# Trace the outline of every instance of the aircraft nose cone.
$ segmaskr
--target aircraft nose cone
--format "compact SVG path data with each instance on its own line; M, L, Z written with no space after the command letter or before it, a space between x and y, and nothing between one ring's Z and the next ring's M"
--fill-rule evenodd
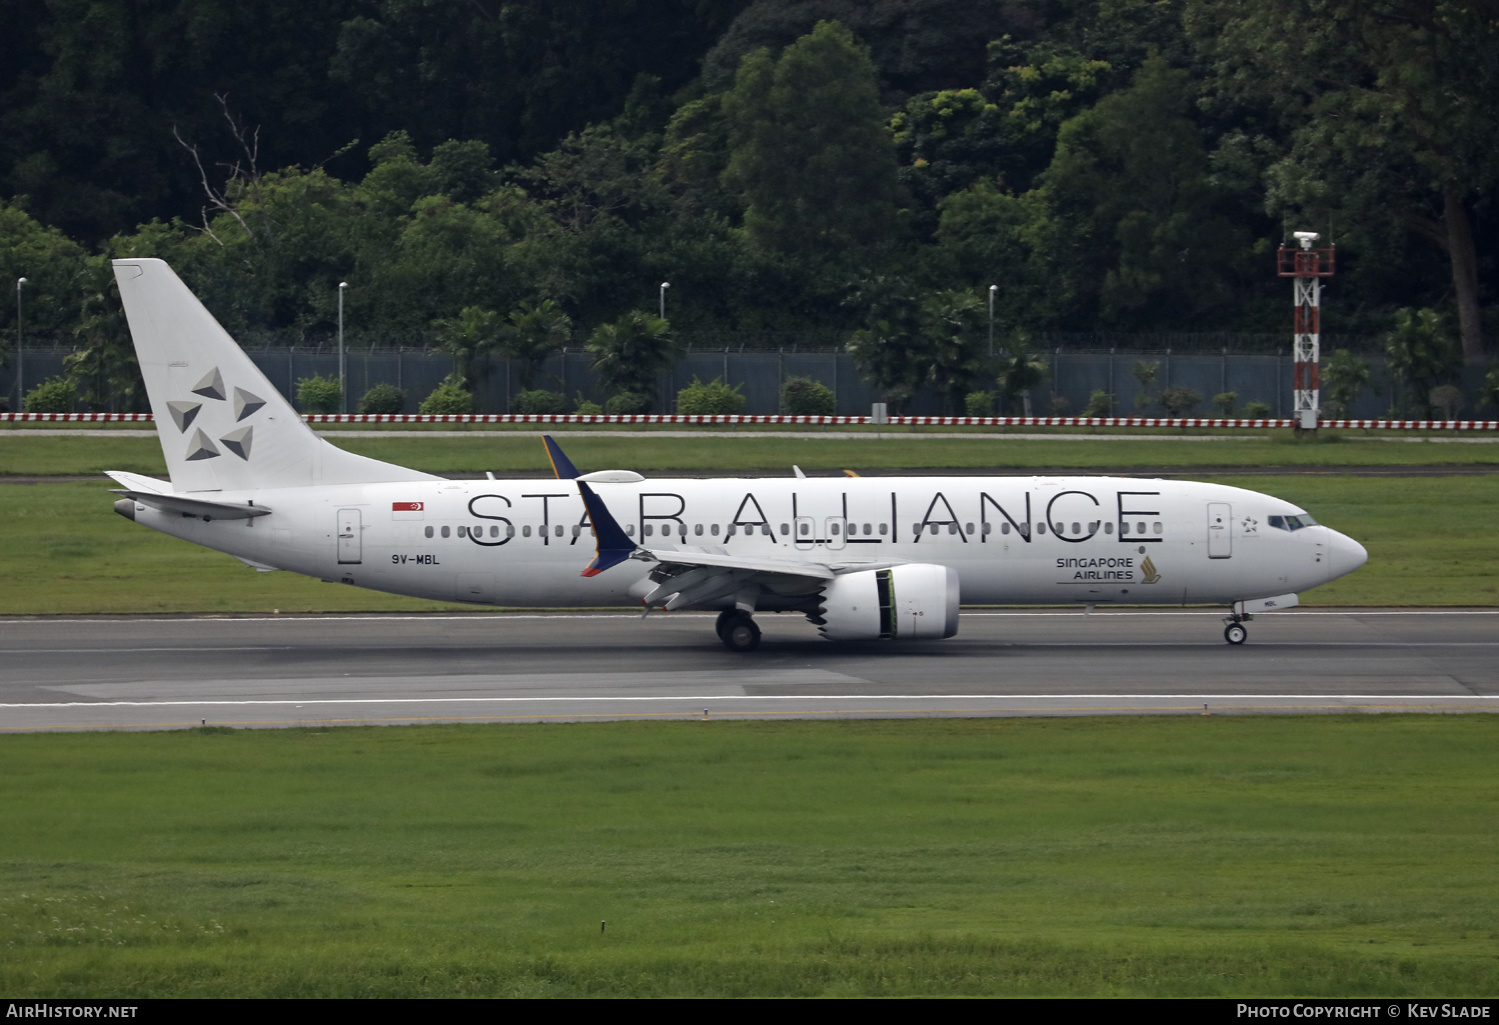
M1364 546L1352 538L1334 531L1331 546L1331 569L1336 578L1357 570L1367 562L1368 554Z

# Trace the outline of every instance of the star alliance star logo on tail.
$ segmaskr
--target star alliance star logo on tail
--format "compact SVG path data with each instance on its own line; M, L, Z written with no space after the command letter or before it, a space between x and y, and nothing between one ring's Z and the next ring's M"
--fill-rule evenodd
M249 461L253 436L253 425L247 425L230 431L219 438L219 443L227 450L245 461ZM167 403L173 422L185 435L204 408L203 402L173 400ZM220 371L214 366L191 390L192 394L218 402L227 401L225 385ZM219 457L223 454L201 427L193 431L186 459L191 462ZM233 390L234 421L238 423L251 416L267 404L264 399L236 386Z

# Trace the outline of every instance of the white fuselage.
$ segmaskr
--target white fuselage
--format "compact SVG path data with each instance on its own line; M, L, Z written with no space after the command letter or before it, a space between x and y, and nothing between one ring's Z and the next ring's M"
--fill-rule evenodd
M1366 560L1361 545L1320 524L1291 530L1270 526L1270 518L1300 513L1290 502L1215 483L1092 477L765 478L661 479L592 485L620 525L645 549L710 551L849 564L934 563L957 570L963 604L1224 603L1303 591L1353 571ZM580 576L596 547L576 484L567 479L391 482L210 494L217 502L252 502L271 514L248 520L195 518L136 504L137 522L262 566L427 599L516 606L639 605L651 565L632 559L590 579Z

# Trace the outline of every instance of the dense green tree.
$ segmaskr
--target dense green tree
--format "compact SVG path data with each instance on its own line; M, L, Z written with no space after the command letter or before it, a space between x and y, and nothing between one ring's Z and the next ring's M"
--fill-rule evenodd
M1429 418L1431 414L1430 394L1437 386L1449 383L1459 359L1459 343L1450 330L1447 320L1436 310L1406 308L1396 314L1394 326L1382 339L1388 362L1387 366L1402 392L1409 408L1415 409L1421 418Z
M814 30L818 22L838 21L869 47L885 101L896 107L915 94L976 84L984 74L986 42L1010 34L1025 38L1044 29L1050 11L1045 5L1007 0L754 0L737 16L703 60L704 78L711 89L728 88L745 56L763 48L777 53Z
M1210 176L1207 152L1200 132L1185 113L1191 98L1187 76L1153 57L1144 63L1128 89L1113 93L1062 127L1055 156L1040 182L1049 216L1034 235L1053 269L1053 283L1067 296L1077 297L1081 324L1098 320L1120 326L1137 325L1172 314L1184 320L1233 305L1235 280L1250 253L1251 238L1217 209L1219 197Z
M888 239L894 232L898 193L892 142L879 101L868 53L844 27L823 21L809 34L787 48L778 61L765 49L746 57L723 105L728 119L731 154L723 179L745 204L744 224L752 239L764 248L788 254L834 258Z
M87 272L87 255L83 248L56 228L44 226L15 204L0 202L0 284L10 295L8 324L2 334L5 359L10 359L15 344L14 291L17 278L27 278L23 299L26 331L48 334L68 329L76 324L80 286Z
M497 313L479 306L466 306L456 317L437 320L434 325L438 330L442 348L454 358L454 376L465 390L472 392L484 369L485 356L498 344L500 336L500 319Z
M147 396L136 353L130 336L112 267L106 257L89 258L81 282L83 289L74 336L77 348L64 359L65 372L81 388L81 401L93 411L124 412L144 412L148 410Z
M985 304L970 291L950 290L929 296L922 304L923 365L926 369L926 379L943 397L946 413L959 416L964 409L965 398L984 378L991 362L987 355L987 338L984 327Z
M618 115L639 78L659 82L658 94L669 95L696 76L699 59L745 5L745 0L557 0L545 4L498 0L461 4L416 0L338 0L317 4L270 0L252 5L200 0L139 4L92 0L0 0L0 18L8 27L0 52L0 192L27 196L40 218L92 243L151 217L189 216L202 201L198 171L173 136L202 147L206 166L243 159L241 148L221 131L226 107L254 133L265 167L315 166L339 154L354 138L375 139L406 129L424 150L453 137L485 146L503 162L529 159L574 131ZM346 156L337 165L352 178L361 172L357 155Z
M517 364L516 379L522 389L531 389L536 372L542 361L565 346L572 336L572 320L552 299L544 299L538 302L524 301L511 311L498 331L497 352Z
M612 392L653 399L656 393L658 376L671 365L679 351L668 322L656 316L639 311L630 311L616 321L600 325L592 334L586 347L594 354L594 368L606 388Z
M1031 341L1028 334L1021 329L1007 334L1003 340L1003 347L997 359L997 382L1002 396L1007 402L1006 415L1014 415L1009 406L1018 398L1022 404L1023 415L1028 417L1033 415L1031 390L1044 382L1049 372L1046 362L1031 351Z
M1499 156L1493 144L1499 113L1499 7L1456 0L1237 0L1227 3L1196 2L1192 20L1202 46L1216 59L1219 76L1245 94L1268 93L1279 103L1289 134L1288 152L1268 170L1269 206L1276 213L1322 217L1335 210L1342 224L1400 226L1439 248L1449 261L1465 360L1475 363L1483 358L1479 250L1473 227L1473 208L1499 184Z
M1322 394L1322 407L1327 415L1335 418L1346 417L1370 381L1371 371L1367 362L1355 356L1347 349L1339 349L1321 366L1320 379Z

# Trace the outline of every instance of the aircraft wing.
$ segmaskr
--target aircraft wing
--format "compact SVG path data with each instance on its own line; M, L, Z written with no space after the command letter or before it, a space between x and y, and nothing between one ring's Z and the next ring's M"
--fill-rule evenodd
M627 536L597 494L581 479L577 482L598 542L596 558L581 575L594 576L626 560L635 559L658 564L649 577L654 586L642 599L647 611L658 604L668 610L720 600L729 595L754 597L764 588L783 594L811 593L844 572L884 568L905 561L898 560L782 558L777 556L730 553L726 549L643 547Z

